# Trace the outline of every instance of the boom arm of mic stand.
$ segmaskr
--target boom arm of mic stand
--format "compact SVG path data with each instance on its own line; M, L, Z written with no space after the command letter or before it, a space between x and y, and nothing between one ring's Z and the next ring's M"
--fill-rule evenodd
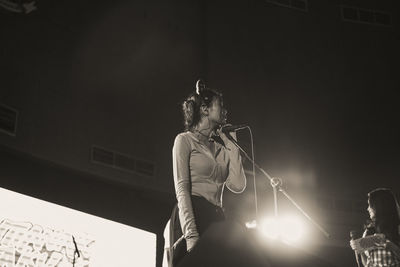
M330 237L330 234L325 230L317 223L301 208L287 193L284 189L280 188L279 187L279 191L283 193L282 194L286 196L286 197L301 213L311 222L328 238Z
M330 237L330 234L325 230L307 214L289 195L283 188L279 185L278 191L282 193L302 214L313 224L328 238ZM273 178L256 163L254 161L234 139L235 138L230 138L230 139L239 150L243 153L245 157L253 163L255 167L256 167L270 180L271 184L271 185L275 183L273 180Z

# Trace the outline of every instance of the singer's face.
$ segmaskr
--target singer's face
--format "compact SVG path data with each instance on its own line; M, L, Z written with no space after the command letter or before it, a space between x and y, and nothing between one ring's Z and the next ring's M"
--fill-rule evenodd
M209 108L209 119L216 123L217 125L221 125L226 124L227 118L227 110L223 107L223 103L222 99L218 98L214 98L210 107Z
M367 210L369 214L371 220L373 220L375 217L375 211L370 205L369 200L368 202L368 206Z

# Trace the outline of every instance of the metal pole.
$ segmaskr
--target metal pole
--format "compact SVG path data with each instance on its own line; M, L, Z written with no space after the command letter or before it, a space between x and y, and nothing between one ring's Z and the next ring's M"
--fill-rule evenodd
M233 138L229 139L235 144L248 160L253 163L255 167L256 167L269 179L272 186L273 186L274 192L275 210L275 214L276 216L278 212L277 203L277 196L275 199L275 190L281 192L306 218L314 225L328 238L330 237L330 234L325 230L306 213L281 187L282 183L281 179L277 178L273 178L257 164L254 161L240 146ZM275 189L277 187L280 189Z

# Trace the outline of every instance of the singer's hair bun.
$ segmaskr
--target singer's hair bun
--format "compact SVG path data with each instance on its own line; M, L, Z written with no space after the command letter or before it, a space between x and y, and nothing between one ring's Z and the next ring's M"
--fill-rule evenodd
M201 79L199 79L198 81L197 79L196 86L196 94L200 95L206 88L206 86L205 82Z
M204 83L201 79L196 82L196 93L192 93L188 98L183 101L182 106L182 110L185 130L191 130L199 123L201 118L200 109L201 106L204 105L208 107L212 104L213 99L218 98L222 99L222 94L218 92L211 89L206 88Z
M200 87L196 86L196 94L200 95L201 92Z

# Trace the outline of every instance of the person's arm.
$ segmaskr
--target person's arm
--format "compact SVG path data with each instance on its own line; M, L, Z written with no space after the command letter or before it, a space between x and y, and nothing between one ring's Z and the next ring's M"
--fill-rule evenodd
M400 247L391 241L389 240L387 240L386 245L385 243L387 249L391 251L395 256L396 258L400 259Z
M367 266L367 256L364 249L360 247L359 242L356 240L351 240L350 243L351 248L359 255L361 256L361 259L364 266Z
M362 263L365 267L367 267L367 255L364 253L362 253L360 254Z
M365 267L369 267L367 266L368 264L368 257L366 253L367 253L369 252L364 252L364 251L360 253L362 263ZM363 233L362 237L365 238L367 236L368 232L367 228Z
M366 254L367 253L365 249L360 246L360 242L358 241L361 239L356 239L358 240L351 240L350 242L350 246L355 252L361 256L361 260L363 265L366 267L367 267L368 257ZM365 230L362 236L362 238L365 238L367 235L367 230Z
M229 190L235 193L241 193L245 190L246 186L246 178L243 167L239 149L235 145L222 131L218 130L217 132L221 138L224 142L227 153L229 157L229 171L227 179L225 185ZM236 133L230 133L231 136L236 140Z
M196 225L192 206L191 195L191 186L189 166L190 153L191 151L190 145L184 136L178 135L175 140L173 150L173 171L175 190L178 203L179 213L179 218L183 234L186 240L187 250L190 251L198 241L199 237Z

